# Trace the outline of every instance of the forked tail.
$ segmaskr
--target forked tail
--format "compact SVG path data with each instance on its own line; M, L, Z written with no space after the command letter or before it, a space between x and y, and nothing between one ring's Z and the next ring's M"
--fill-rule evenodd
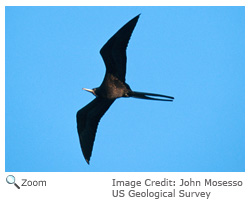
M165 101L173 101L174 99L174 97L170 96L163 95L159 94L149 93L141 92L133 91L131 92L130 92L129 96L132 97L142 99L154 100ZM155 97L161 97L159 98L153 98ZM168 99L163 99L166 98Z

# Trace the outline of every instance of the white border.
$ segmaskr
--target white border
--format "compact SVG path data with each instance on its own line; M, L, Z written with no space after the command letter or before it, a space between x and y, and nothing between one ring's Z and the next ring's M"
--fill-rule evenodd
M202 181L206 178L211 178L217 180L242 180L244 185L238 188L234 187L213 187L209 188L201 187L197 188L193 187L187 188L187 190L196 191L211 191L212 195L209 200L201 198L179 198L161 199L157 202L201 202L205 201L213 202L234 201L239 200L244 203L251 202L250 193L251 189L250 168L250 128L248 124L250 121L250 91L248 92L250 85L250 57L250 37L246 36L251 36L250 31L250 4L248 0L244 1L230 0L199 0L171 0L164 1L162 0L146 1L132 0L114 1L108 0L104 1L98 0L91 1L75 0L45 0L41 1L29 0L0 0L0 24L1 30L0 35L0 43L1 47L0 56L1 71L0 75L1 91L1 122L0 127L1 131L0 142L1 142L0 153L1 160L0 165L1 174L0 175L0 187L1 191L0 202L31 202L74 201L93 202L100 201L119 202L123 201L138 202L153 202L152 198L112 198L111 193L112 189L122 189L112 187L112 178L123 180L139 180L143 182L147 177L153 180L161 180L165 178L177 181L182 178L191 178ZM245 68L245 115L246 119L245 132L245 150L246 172L240 173L41 173L14 173L15 176L25 178L32 180L47 180L47 187L23 187L19 191L14 186L6 184L5 177L10 174L5 172L5 113L4 99L5 81L4 74L5 76L5 6L97 6L95 5L104 6L197 6L245 6L245 58L245 66L249 68ZM155 187L151 190L167 189ZM21 180L17 178L17 183L21 184ZM140 190L146 189L146 187L141 187Z

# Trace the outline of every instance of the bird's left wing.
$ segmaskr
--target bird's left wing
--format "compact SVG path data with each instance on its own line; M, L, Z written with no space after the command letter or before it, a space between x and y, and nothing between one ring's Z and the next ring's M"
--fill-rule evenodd
M111 74L115 75L118 79L124 82L125 82L126 68L126 50L129 40L138 20L138 19L140 15L138 15L135 17L127 23L121 28L107 41L105 45L101 48L100 53L103 59L106 66L106 74L110 73Z
M79 136L81 148L84 156L88 164L91 156L94 142L98 124L101 118L109 108L114 101L115 100L101 98L97 96L94 100L84 107L77 112L77 128Z

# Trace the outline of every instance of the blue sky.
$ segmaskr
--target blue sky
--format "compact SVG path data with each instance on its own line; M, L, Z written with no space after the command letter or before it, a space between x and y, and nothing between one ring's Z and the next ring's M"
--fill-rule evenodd
M155 171L192 172L245 171L245 7L6 7L5 28L5 75L5 114L5 170L9 172L90 171ZM124 98L116 100L102 119L99 125L90 164L86 164L81 151L76 128L76 112L95 98L80 89L98 87L103 79L105 67L99 52L104 43L121 27L140 12L141 14L128 46L127 53L127 82L133 90L165 94L176 97L173 103Z

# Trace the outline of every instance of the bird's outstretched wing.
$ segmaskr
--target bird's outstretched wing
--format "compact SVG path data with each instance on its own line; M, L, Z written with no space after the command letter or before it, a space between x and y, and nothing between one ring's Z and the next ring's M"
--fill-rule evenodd
M102 48L101 47L100 53L104 61L106 68L106 76L108 72L109 73L114 75L120 80L124 82L125 82L126 66L126 50L129 40L138 20L140 14L139 14L127 23L112 36Z
M91 156L94 142L98 124L101 118L105 113L114 101L114 100L97 97L94 100L84 107L77 112L77 128L79 136L81 148L84 156L88 164Z

